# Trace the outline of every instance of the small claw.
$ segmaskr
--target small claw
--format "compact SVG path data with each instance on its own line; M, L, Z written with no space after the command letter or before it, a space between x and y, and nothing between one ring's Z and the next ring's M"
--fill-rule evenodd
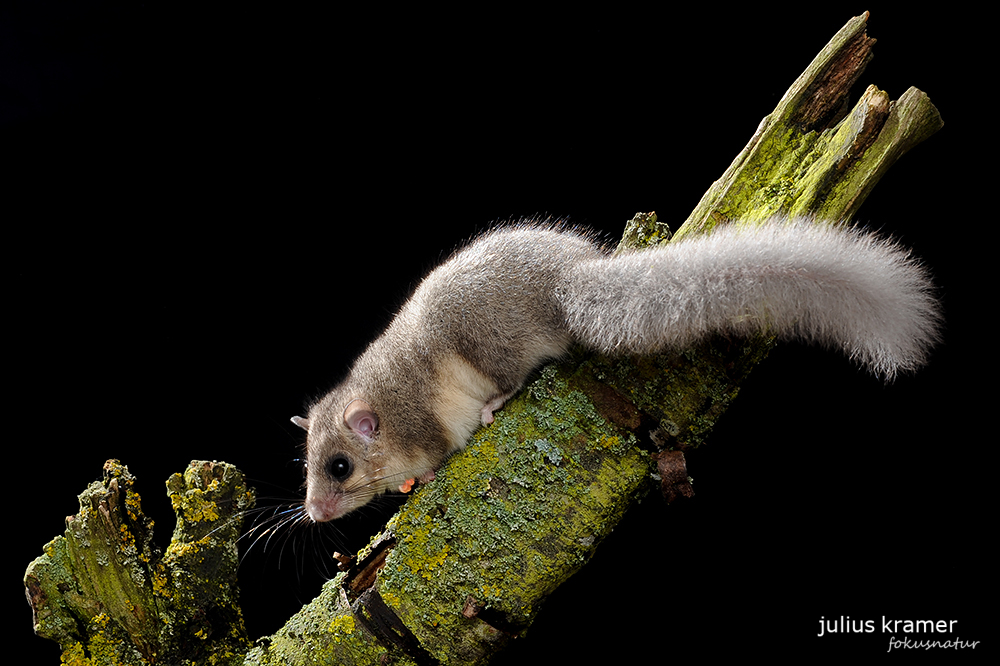
M398 489L402 493L408 493L412 488L415 482L415 478L410 478L401 484Z

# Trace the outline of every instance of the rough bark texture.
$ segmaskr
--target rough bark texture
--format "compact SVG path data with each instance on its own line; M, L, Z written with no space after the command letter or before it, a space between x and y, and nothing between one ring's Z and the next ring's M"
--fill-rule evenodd
M59 642L66 664L238 664L249 647L240 609L236 584L237 548L243 512L253 506L253 492L247 488L242 476L232 465L195 460L183 474L174 474L166 484L178 520L167 553L162 554L152 542L152 521L143 514L138 494L134 492L135 479L117 459L105 462L103 480L92 484L79 496L80 512L68 518L66 533L45 545L43 554L29 565L24 580L37 635Z
M847 22L783 96L774 111L763 119L753 137L719 180L715 181L675 236L708 231L717 223L735 219L762 220L777 215L797 216L808 215L825 220L850 220L876 184L898 158L944 126L940 116L926 94L912 87L893 103L884 92L871 85L851 110L847 106L849 86L856 81L871 58L871 49L875 41L865 35L867 13Z
M251 497L226 465L194 462L184 477L170 480L182 524L164 558L149 549L148 526L122 493L121 471L81 496L81 515L70 522L66 537L51 542L25 576L39 634L57 640L76 663L164 663L168 653L174 663L303 664L482 664L530 625L546 597L587 562L627 509L651 488L650 477L659 469L667 496L688 494L682 451L699 444L737 393L739 384L770 347L769 340L716 341L683 353L638 359L573 358L549 367L439 472L436 481L420 489L344 573L334 579L275 635L262 639L246 653L234 588L235 529L216 505L201 504L202 494L227 480L233 484L226 511L248 506ZM873 40L864 35L867 15L851 19L795 82L722 177L712 186L676 236L703 232L731 219L760 220L779 214L848 220L894 160L942 126L939 115L924 93L911 88L895 103L873 87L849 110L845 96L870 59ZM669 241L670 233L651 215L639 215L629 224L623 245L640 246ZM78 523L93 524L99 515L107 523L99 539L79 532ZM639 440L649 440L673 453L654 459ZM201 525L197 514L226 529L189 532ZM88 555L99 541L126 544ZM206 578L198 568L210 562L217 572ZM110 563L102 569L62 562ZM226 532L233 539L208 550ZM206 587L217 580L224 571L222 589Z

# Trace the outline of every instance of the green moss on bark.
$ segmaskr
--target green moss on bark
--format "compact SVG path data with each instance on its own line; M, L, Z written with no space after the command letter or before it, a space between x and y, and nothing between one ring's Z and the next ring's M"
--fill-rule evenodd
M400 513L394 525L397 542L379 578L378 591L423 644L437 646L432 655L443 663L478 663L529 626L546 597L591 558L597 546L633 502L647 491L652 467L648 454L635 447L635 435L604 420L584 393L572 389L565 369L550 365L523 395L498 412L495 424L478 432L467 450L455 457L429 486L420 490Z
M103 481L92 483L79 497L81 511L67 519L66 533L47 544L43 555L30 564L24 578L34 613L35 633L60 643L65 663L141 665L158 663L222 665L240 662L248 646L239 607L235 576L238 559L236 545L244 511L253 505L253 495L236 469L224 463L194 462L183 475L174 475L167 484L179 518L168 552L162 556L152 542L152 521L143 515L133 475L116 459L106 462Z

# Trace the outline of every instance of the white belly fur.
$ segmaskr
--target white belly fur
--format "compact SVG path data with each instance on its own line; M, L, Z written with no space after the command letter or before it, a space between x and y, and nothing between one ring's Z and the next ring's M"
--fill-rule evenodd
M472 434L481 424L483 406L490 400L498 396L499 389L494 382L471 366L468 362L456 355L448 355L437 367L439 391L434 400L434 409L439 421L445 428L448 438L450 453L463 448Z

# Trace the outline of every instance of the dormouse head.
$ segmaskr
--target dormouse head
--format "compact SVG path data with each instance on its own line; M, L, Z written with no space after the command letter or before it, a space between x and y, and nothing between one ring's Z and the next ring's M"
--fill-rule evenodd
M324 522L338 518L365 504L375 495L387 489L382 475L372 461L378 457L375 450L379 432L379 417L365 400L352 399L341 409L311 409L309 418L293 417L292 421L307 431L307 466L305 510L314 522Z

